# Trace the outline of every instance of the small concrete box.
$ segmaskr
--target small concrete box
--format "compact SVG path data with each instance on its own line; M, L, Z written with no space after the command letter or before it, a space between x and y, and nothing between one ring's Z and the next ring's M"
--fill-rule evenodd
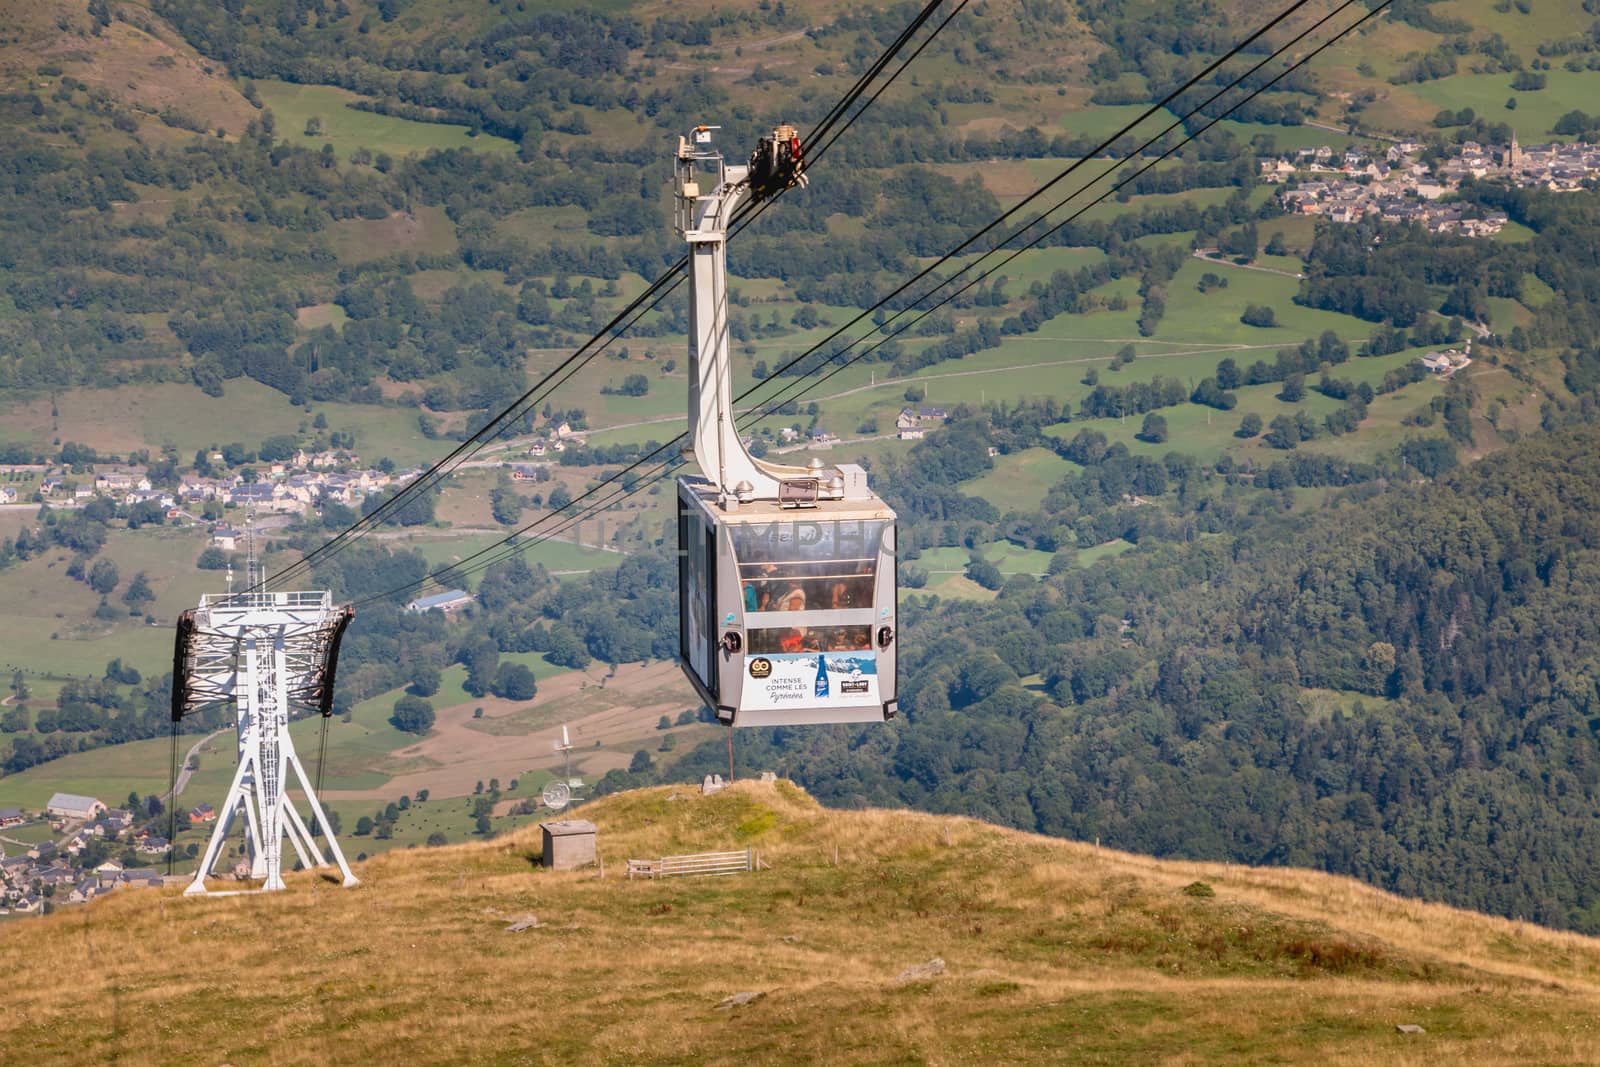
M591 822L584 820L563 820L539 824L543 835L542 867L558 870L570 870L593 864L596 859L596 826Z

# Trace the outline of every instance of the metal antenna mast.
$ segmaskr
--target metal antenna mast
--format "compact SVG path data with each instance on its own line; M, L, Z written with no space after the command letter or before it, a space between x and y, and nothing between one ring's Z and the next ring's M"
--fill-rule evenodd
M198 607L180 616L175 653L173 719L208 705L226 702L236 707L239 763L200 865L186 895L214 895L205 883L231 831L243 825L250 862L250 878L262 880L260 891L283 890L282 855L285 838L302 867L331 866L290 796L291 785L297 784L346 886L359 884L345 858L287 729L294 709L330 714L338 645L354 611L347 606L335 608L329 592L267 592L255 587L257 565L253 527L249 535L247 592L203 596Z

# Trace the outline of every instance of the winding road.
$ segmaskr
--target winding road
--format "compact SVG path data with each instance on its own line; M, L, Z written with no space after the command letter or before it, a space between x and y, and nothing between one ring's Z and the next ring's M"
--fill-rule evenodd
M169 802L184 791L194 772L190 768L191 761L196 759L199 751L208 741L221 734L232 731L234 727L225 727L203 736L192 745L184 757L173 788L167 793L159 797L164 802Z

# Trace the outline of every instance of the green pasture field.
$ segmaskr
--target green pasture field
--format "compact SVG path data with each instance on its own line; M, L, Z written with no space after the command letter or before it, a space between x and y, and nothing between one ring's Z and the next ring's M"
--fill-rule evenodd
M1572 72L1557 69L1541 73L1548 79L1544 90L1518 92L1511 90L1512 73L1462 74L1409 86L1410 90L1439 108L1457 110L1470 106L1481 117L1491 122L1507 122L1517 130L1519 141L1525 144L1542 143L1552 139L1567 140L1549 132L1561 115L1575 109L1592 111L1600 94L1600 72ZM1508 111L1504 106L1509 97L1517 99L1517 109ZM1497 16L1496 25L1512 20ZM1589 22L1593 16L1582 16Z
M296 326L303 332L319 331L325 327L331 327L337 332L341 332L349 317L341 306L331 303L303 305L296 310Z
M1050 553L1024 548L1007 541L996 541L981 545L975 550L986 560L994 564L1004 574L1029 574L1040 575L1046 573L1052 557ZM931 575L964 573L972 552L963 547L937 547L924 550L914 564L929 571Z
M142 794L165 793L169 783L170 742L163 738L97 748L45 763L15 775L0 777L0 805L40 809L53 792L64 791L93 795L114 805L132 789ZM418 742L418 736L394 729L387 720L403 690L396 689L357 704L351 710L349 723L337 715L327 721L328 737L322 772L323 786L330 791L380 789L391 777L380 769L391 752ZM237 765L231 727L212 740L200 756L200 766L182 796L184 803L216 802L224 793ZM316 775L322 720L314 716L294 721L289 729L309 773ZM436 708L469 703L476 699L461 688L467 673L460 665L442 670L441 690L430 699ZM500 661L527 665L540 680L565 672L536 653L503 654ZM185 733L179 741L180 758L199 737Z
M991 256L974 271L994 271L993 278L1005 277L1005 293L1012 299L1025 296L1029 286L1035 282L1045 282L1058 270L1074 271L1103 262L1106 254L1098 248L1052 247L1029 250L1003 267L998 266L1004 258L1004 253ZM954 260L944 269L951 273L981 259L977 254Z
M463 665L451 665L441 670L441 683L439 691L429 699L436 709L480 702L483 698L475 697L463 688L468 673ZM542 653L500 653L499 663L521 664L528 667L539 681L564 673L570 669L549 663ZM374 698L368 702L380 708L386 729L388 716L392 711L393 705L403 691L398 689Z
M1037 447L996 457L993 470L960 486L966 495L984 498L995 505L1000 512L1037 510L1046 493L1064 477L1078 467L1046 448Z
M425 847L427 838L434 832L444 833L450 845L478 839L472 809L474 797L433 797L424 802L413 800L409 808L399 813L391 838L381 839L374 834L357 836L354 831L361 816L371 817L383 811L388 802L340 800L329 804L338 813L341 829L338 839L348 861L355 865L361 856L371 858L392 850ZM518 779L519 787L514 793L502 788L501 799L537 799L550 776L548 772L535 771ZM497 817L491 820L494 835L549 818L548 811L541 814Z
M1094 184L1087 193L1070 201L1051 218L1060 219L1082 212L1078 219L1087 222L1110 222L1125 214L1175 207L1186 203L1202 208L1224 204L1236 190L1231 187L1198 188L1176 193L1162 193L1133 196L1125 203L1118 201L1114 194L1083 210L1086 204L1111 188L1112 181L1105 181ZM1159 243L1188 243L1186 236L1161 234ZM1054 203L1059 196L1049 202Z
M41 450L49 450L55 437L91 445L99 451L124 454L139 447L157 450L168 444L178 449L182 463L189 463L198 449L238 441L253 451L266 437L298 433L303 422L309 435L313 414L325 414L331 429L355 433L357 452L369 463L386 455L402 466L434 459L446 449L420 436L414 408L317 402L304 409L292 406L284 394L245 377L226 381L224 397L212 398L190 384L125 385L110 389L78 388L59 393L54 400L61 415L51 418L49 398L15 402L0 408L0 424L13 439L28 440Z
M1524 225L1513 220L1506 223L1498 234L1493 235L1490 239L1503 243L1525 243L1532 240L1535 235L1533 230Z
M1514 7L1505 13L1497 9L1498 0L1442 0L1432 9L1439 17L1463 19L1478 27L1492 27L1512 49L1530 58L1537 54L1537 46L1543 42L1568 40L1576 27L1587 27L1595 17L1584 8L1582 0L1543 0L1533 5L1530 13L1524 14Z
M346 219L330 223L323 232L329 246L341 263L356 263L400 252L430 255L454 254L458 248L454 226L443 207L435 205L414 205L409 213L392 215L382 219Z
M982 600L992 600L998 594L980 586L964 575L970 553L965 548L943 547L925 550L915 564L930 571L926 588L919 590L902 588L902 596L930 593L947 598ZM1001 541L980 547L983 557L993 563L1007 576L1022 574L1038 577L1047 573L1054 556L1041 551L1023 548L1009 542ZM1119 539L1086 549L1062 549L1072 555L1076 566L1086 568L1103 559L1111 558L1134 547L1129 543Z
M325 789L330 791L376 789L388 782L390 776L381 768L392 752L420 741L419 736L398 730L388 722L395 703L404 691L396 689L361 702L350 709L350 722L343 721L343 716L333 716L327 722L327 744L321 772ZM320 738L323 723L318 716L292 723L290 730L303 759L313 766L321 747ZM427 699L437 708L448 704L442 685L440 694ZM465 668L456 668L464 679Z
M1259 224L1258 229L1263 245L1269 240L1274 233L1282 233L1288 248L1302 254L1308 252L1314 239L1317 219L1313 216L1297 215L1290 215L1272 219Z
M1398 712L1398 702L1385 697L1358 691L1303 687L1300 691L1299 705L1310 721L1324 721L1332 717L1335 712L1340 712L1347 716L1358 715L1369 717L1389 718Z
M62 550L52 550L0 571L0 601L8 605L0 615L0 670L7 676L19 666L27 675L58 678L100 678L108 661L117 657L144 672L161 671L163 662L170 664L172 633L169 627L150 626L129 617L114 590L109 602L120 611L117 620L103 621L92 617L100 598L87 585L64 575L70 556ZM144 557L128 551L127 531L116 531L121 536L108 542L107 555L117 560L123 583L117 589L125 589ZM136 548L154 550L156 546L141 539ZM153 587L160 585L153 567L149 576ZM149 558L155 558L171 550L164 546ZM120 543L125 559L112 554Z
M1290 255L1278 256L1261 253L1252 261L1252 265L1297 274L1303 272L1305 267L1305 261L1299 257ZM1270 241L1272 234L1278 232L1269 226L1265 238ZM1284 242L1287 243L1287 235Z
M119 613L115 619L103 620L93 617L100 598L84 583L65 575L72 554L56 548L0 571L0 601L12 605L0 619L0 670L19 666L31 676L100 678L107 660L117 658L147 674L164 672L171 664L172 622L180 612L196 605L201 594L224 592L224 573L200 571L193 565L210 540L202 527L170 524L133 530L113 529L97 557L112 560L119 570L119 584L106 599ZM143 571L156 599L145 610L158 624L154 626L128 614L121 597L136 574Z
M1521 303L1530 309L1536 309L1543 306L1555 297L1555 292L1548 284L1531 272L1524 272L1522 279L1522 292Z
M329 86L303 85L264 79L255 82L262 104L274 113L279 138L318 150L324 142L332 144L342 159L348 161L356 149L364 148L398 157L435 150L466 148L482 152L514 152L517 146L505 139L485 134L472 138L465 126L420 122L353 109L347 104L362 99L357 93ZM321 119L322 133L310 136L304 133L308 120L314 117Z
M506 285L505 272L497 270L476 269L462 265L446 269L421 270L409 276L412 289L419 299L437 301L447 290L457 287L466 287L481 283L492 288L504 288L507 294L515 297L516 291Z
M16 806L28 810L42 810L51 795L59 791L96 797L111 806L120 806L132 790L144 795L166 793L170 784L171 741L166 737L108 746L70 755L0 778L0 806ZM200 755L200 768L191 778L179 801L190 805L204 801L218 804L225 793L235 769L235 748L231 729L217 736L209 744L213 751ZM200 736L186 733L179 738L179 759Z
M580 205L531 206L511 213L496 221L496 233L503 235L512 235L529 241L547 243L556 235L588 235L587 221L589 213Z
M1326 145L1339 153L1351 145L1367 143L1362 137L1306 125L1290 126L1240 122L1233 120L1221 120L1212 129L1231 132L1244 144L1248 144L1257 136L1273 137L1273 149L1280 153Z
M1095 104L1080 110L1074 110L1060 116L1059 125L1071 136L1091 137L1104 140L1140 118L1150 107L1142 104L1116 105ZM1170 111L1163 107L1133 128L1130 135L1141 140L1156 133L1177 117Z
M1235 436L1244 414L1256 413L1266 425L1279 415L1308 411L1320 422L1325 415L1339 409L1343 404L1311 390L1319 376L1310 374L1306 396L1298 405L1277 399L1282 383L1246 386L1236 390L1238 406L1227 413L1202 405L1188 403L1158 410L1168 423L1168 441L1159 444L1138 439L1144 415L1073 421L1050 427L1045 432L1068 440L1084 429L1097 429L1111 441L1123 443L1132 452L1158 458L1169 452L1187 453L1205 461L1228 451L1238 458L1247 456L1258 463L1269 463L1285 454L1267 445L1260 437L1246 439ZM1441 436L1443 431L1404 427L1401 420L1427 404L1443 387L1431 377L1396 392L1375 397L1367 417L1355 433L1338 437L1325 433L1311 441L1301 443L1298 448L1352 460L1368 460L1399 445L1408 436ZM1388 371L1403 365L1429 349L1414 349L1381 357L1353 359L1333 369L1333 377L1376 385ZM1270 360L1271 352L1258 357ZM1240 359L1242 368L1251 360Z
M1088 567L1102 560L1114 558L1130 550L1135 547L1132 543L1118 538L1104 543L1075 551L1076 563L1079 567Z
M1497 332L1509 333L1512 328L1519 325L1525 327L1531 324L1533 316L1529 310L1515 299L1503 297L1488 297L1485 301L1488 308L1490 318Z
M978 600L985 601L996 599L997 591L985 589L961 573L941 573L931 575L925 588L920 590L902 589L902 595L914 595L929 594L948 599Z
M1169 282L1166 312L1154 337L1199 342L1252 344L1295 344L1329 329L1348 341L1366 338L1375 326L1347 315L1303 307L1292 302L1300 283L1296 279L1226 264L1190 259ZM1249 327L1238 320L1248 303L1273 307L1279 325L1271 328ZM1201 294L1196 286L1201 276L1209 271L1229 279L1229 287Z
M11 841L21 842L29 845L38 844L56 839L60 836L46 821L38 821L5 828L0 834ZM17 852L14 848L7 852Z

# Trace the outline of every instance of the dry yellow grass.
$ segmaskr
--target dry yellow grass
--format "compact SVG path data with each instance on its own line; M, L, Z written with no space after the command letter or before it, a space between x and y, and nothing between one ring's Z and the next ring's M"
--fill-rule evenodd
M0 1049L27 1049L27 1062L211 1063L1087 1063L1592 1064L1600 1044L1600 941L1394 898L1347 880L1312 873L1161 861L997 829L971 820L890 811L826 812L793 785L744 783L708 799L686 786L609 797L582 810L600 826L604 875L535 870L536 829L486 844L387 855L362 867L363 886L343 891L299 874L284 895L201 900L127 892L82 908L5 926L8 1010L0 1020ZM619 874L626 857L757 846L772 870L722 879L627 882ZM948 971L932 981L897 983L900 971L938 955ZM722 999L744 990L766 994L746 1007L718 1009ZM542 926L508 933L507 922L531 912ZM1398 1023L1420 1023L1427 1035L1398 1035ZM1215 889L1210 898L1183 892L1199 880Z

